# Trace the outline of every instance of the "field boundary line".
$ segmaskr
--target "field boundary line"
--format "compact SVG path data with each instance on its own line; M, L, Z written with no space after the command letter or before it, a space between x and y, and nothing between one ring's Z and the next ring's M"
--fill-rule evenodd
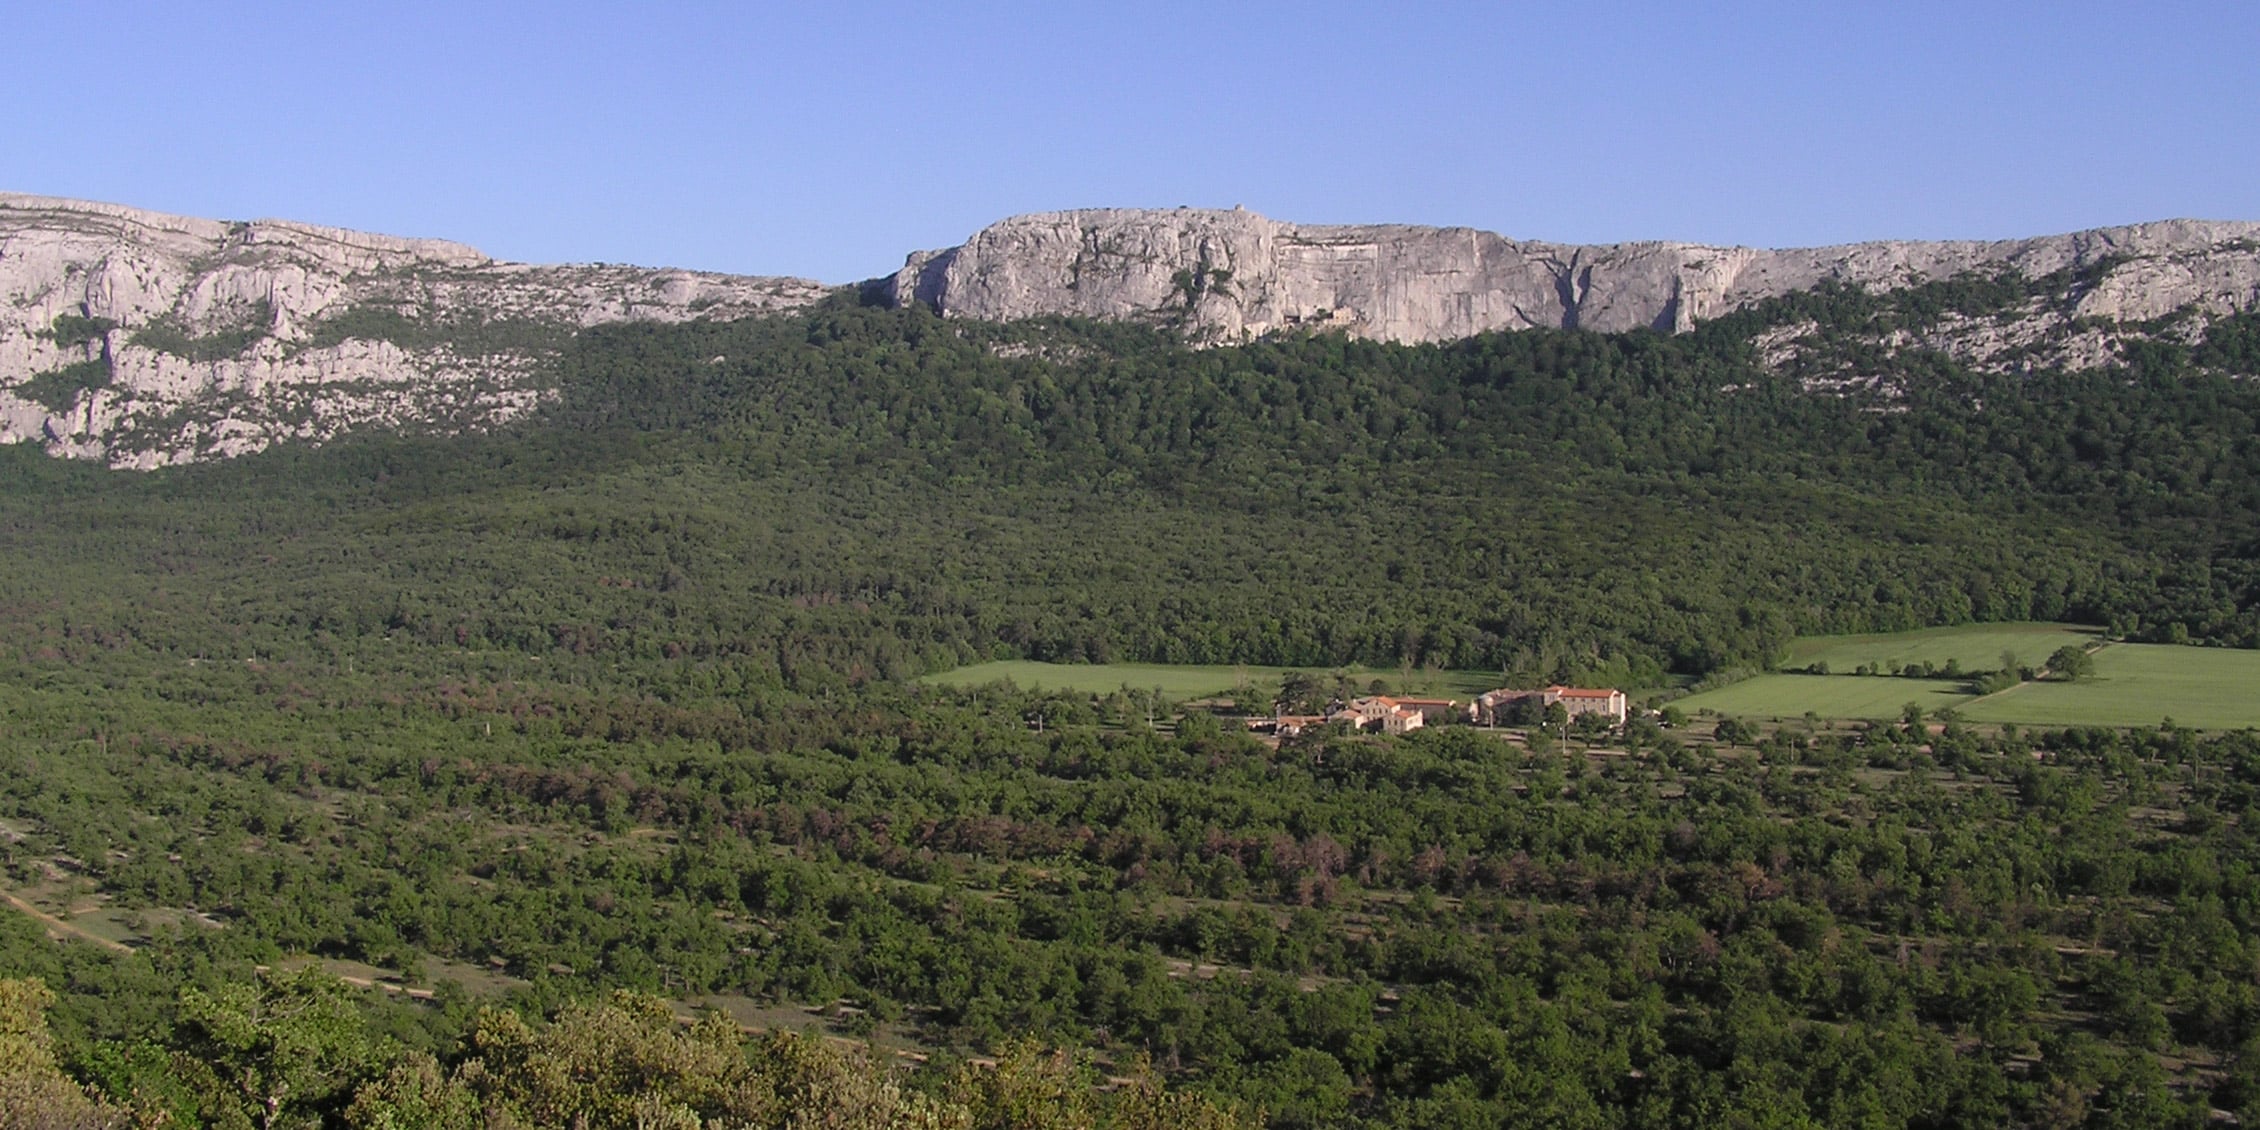
M2021 680L2013 685L1991 693L1970 698L1967 706L2002 698L2024 688L2036 685L2045 680L2039 679ZM2112 646L2114 641L2103 639L2081 645L2085 654L2092 656Z
M2020 681L2013 685L1991 693L1970 698L1965 705L1974 705L1991 700L1999 699L2030 686L2035 685L2035 681ZM1960 710L1959 705L1953 709Z

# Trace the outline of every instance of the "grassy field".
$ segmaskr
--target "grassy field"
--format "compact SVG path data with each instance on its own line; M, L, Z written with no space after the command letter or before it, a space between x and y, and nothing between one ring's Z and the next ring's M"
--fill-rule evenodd
M1901 715L1906 704L1914 702L1928 712L1950 707L1961 708L1974 700L1962 690L1962 681L1831 675L1774 674L1755 677L1672 703L1690 713L1707 710L1717 714L1750 717L1796 718L1810 712L1827 719L1894 719Z
M1809 712L1828 718L1893 719L1911 701L1930 711L1951 707L1971 721L2050 725L2148 726L2166 720L2207 730L2260 726L2260 651L2113 643L2094 652L2094 677L2075 683L2027 683L1984 698L1965 693L1958 681L1844 675L1861 663L1959 660L1966 669L1997 668L2001 651L2013 650L2024 664L2036 663L2065 642L2096 643L2095 634L2065 625L1991 625L1875 636L1818 638L1799 642L1790 653L1793 667L1827 661L1833 675L1778 674L1761 676L1678 701L1681 709L1750 717L1794 718Z
M1895 663L1904 665L1927 662L1939 667L1953 659L1965 670L1999 669L2004 652L2014 654L2022 666L2039 666L2050 653L2067 644L2082 646L2098 641L2098 632L2073 625L2046 623L1982 624L1885 634L1801 638L1791 646L1787 667L1799 668L1825 662L1834 673L1847 674L1865 663L1886 671Z
M1287 668L1259 666L1208 666L1141 664L1057 664L1009 659L974 665L927 676L922 681L944 685L975 686L1007 679L1019 687L1107 693L1127 687L1140 690L1160 689L1167 698L1185 699L1227 694L1244 684L1266 694L1275 693ZM1501 686L1497 672L1413 671L1408 682L1400 671L1356 668L1346 671L1361 690L1378 678L1395 692L1466 698ZM1304 669L1323 677L1331 671Z
M2095 653L2095 677L2076 683L2031 683L1973 702L1962 711L1967 718L1984 721L2011 721L2040 724L2154 725L2169 717L2176 724L2208 729L2232 729L2260 725L2260 651L2115 643Z

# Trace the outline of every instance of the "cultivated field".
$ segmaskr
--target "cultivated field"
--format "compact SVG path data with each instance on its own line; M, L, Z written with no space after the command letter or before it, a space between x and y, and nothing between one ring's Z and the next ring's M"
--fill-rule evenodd
M921 681L946 685L971 686L1007 680L1020 687L1107 693L1126 687L1146 692L1158 688L1166 698L1184 699L1229 694L1244 684L1266 695L1276 693L1282 676L1287 670L1303 670L1323 678L1333 673L1327 669L1221 665L1215 666L1143 664L1055 664L1017 659L973 665L927 676ZM1399 671L1353 668L1345 671L1361 690L1377 678L1399 693L1429 693L1464 698L1501 686L1497 672L1414 671L1408 681Z
M1777 674L1761 676L1678 701L1681 709L1739 716L1791 718L1810 712L1827 718L1896 718L1910 701L1929 711L1952 708L1971 721L2051 725L2142 726L2167 720L2207 730L2260 726L2260 651L2136 644L2106 644L2094 651L2094 676L2075 683L2027 683L1983 698L1967 693L1963 681L1849 675L1858 665L1957 661L1970 671L1997 668L2003 651L2013 652L2022 664L2037 665L2060 645L2100 643L2095 632L2067 625L2033 624L1972 626L1883 635L1803 639L1791 648L1790 666L1827 662L1832 675Z

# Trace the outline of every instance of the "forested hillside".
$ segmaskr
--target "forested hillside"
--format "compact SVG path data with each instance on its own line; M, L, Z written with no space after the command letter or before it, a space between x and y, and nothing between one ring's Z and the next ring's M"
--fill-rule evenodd
M184 1125L240 1125L187 1063L220 1055L213 1003L281 989L252 970L312 958L390 972L431 997L349 993L355 1056L325 1060L289 1115L345 1126L412 1084L452 1102L517 1102L478 1033L512 1031L482 1003L580 1024L606 989L754 1009L820 1008L851 1034L904 1042L937 1065L902 1082L930 1102L986 1110L960 1065L1024 1036L1091 1050L1082 1071L1131 1074L1141 1054L1172 1084L1282 1126L2201 1125L2213 1105L2260 1116L2251 803L2260 756L2251 736L1794 725L1752 734L1638 727L1602 747L1445 728L1397 741L1327 735L1271 748L1195 712L1157 733L1133 698L914 688L906 677L986 657L1478 668L1642 686L1773 662L1793 634L2023 619L2084 621L2155 641L2260 645L2260 321L2230 317L2104 370L1969 369L1891 335L2078 285L2080 280L1959 279L1882 297L1839 289L1781 299L1676 337L1535 331L1408 348L1317 335L1190 352L1161 331L1063 321L996 327L847 304L754 321L590 328L564 346L554 403L518 428L486 436L354 441L135 475L0 451L0 853L12 898L131 950L49 941L27 913L0 918L0 976L40 975L51 989L56 1070ZM1752 339L1811 322L1796 360L1768 360ZM614 1031L654 1015L625 997Z
M1989 376L1913 351L1862 353L1863 332L2024 297L2008 284L1961 281L1878 297L1842 290L1782 299L1678 338L1534 331L1414 348L1315 337L1188 353L1158 333L1082 323L988 327L839 305L793 319L585 330L564 361L563 396L540 425L499 437L350 443L135 479L45 462L25 448L7 456L7 567L41 630L59 633L69 617L164 648L241 648L389 635L535 654L552 647L640 657L746 655L786 680L812 669L863 679L991 655L1319 665L1348 662L1606 671L1630 682L1769 660L1791 633L1885 629L1988 619L2072 619L2114 624L2134 637L2260 644L2260 456L2252 315L2216 322L2194 348L2149 347L2131 368ZM1758 367L1748 340L1764 326L1817 318L1844 341L1803 368L1853 367L1872 378L1858 390L1809 393L1804 374Z

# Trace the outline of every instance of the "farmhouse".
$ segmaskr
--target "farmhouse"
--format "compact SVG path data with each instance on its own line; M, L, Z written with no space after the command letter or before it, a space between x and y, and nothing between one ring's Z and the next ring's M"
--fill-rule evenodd
M1251 719L1248 726L1253 730L1291 736L1325 723L1341 723L1350 730L1403 734L1437 721L1472 719L1473 713L1471 706L1449 699L1382 696L1354 698L1325 715L1278 715L1272 718Z
M1627 695L1615 688L1583 688L1555 685L1539 689L1503 688L1484 693L1470 704L1451 699L1377 695L1354 698L1322 715L1279 715L1248 720L1250 730L1288 737L1325 724L1339 723L1349 730L1401 735L1441 721L1469 721L1484 725L1509 725L1518 705L1531 704L1541 709L1559 704L1570 719L1597 714L1613 725L1622 725L1629 715Z
M1297 736L1309 728L1325 725L1329 720L1325 715L1300 715L1280 714L1270 718L1252 718L1248 720L1248 728L1259 733L1271 733L1281 737Z
M1419 712L1428 724L1454 720L1470 720L1473 715L1472 705L1451 699L1395 696L1384 699L1398 707Z
M1559 701L1572 719L1584 714L1603 714L1614 724L1622 725L1628 717L1628 700L1621 691L1614 689L1585 689L1557 686L1548 688L1548 693L1554 697L1548 702Z
M1375 729L1394 734L1407 732L1435 722L1472 718L1472 709L1455 700L1393 696L1371 696L1353 700L1333 717L1347 722L1355 729Z
M1415 711L1408 711L1396 706L1393 701L1379 697L1357 698L1329 714L1329 721L1341 723L1353 730L1377 730L1387 733L1400 734L1420 727L1426 721Z
M1481 724L1498 725L1508 716L1512 707L1523 702L1535 702L1540 708L1560 704L1571 719L1587 714L1600 714L1619 726L1628 718L1628 701L1623 692L1615 689L1590 689L1556 685L1538 690L1504 688L1488 692L1476 698L1475 719Z

